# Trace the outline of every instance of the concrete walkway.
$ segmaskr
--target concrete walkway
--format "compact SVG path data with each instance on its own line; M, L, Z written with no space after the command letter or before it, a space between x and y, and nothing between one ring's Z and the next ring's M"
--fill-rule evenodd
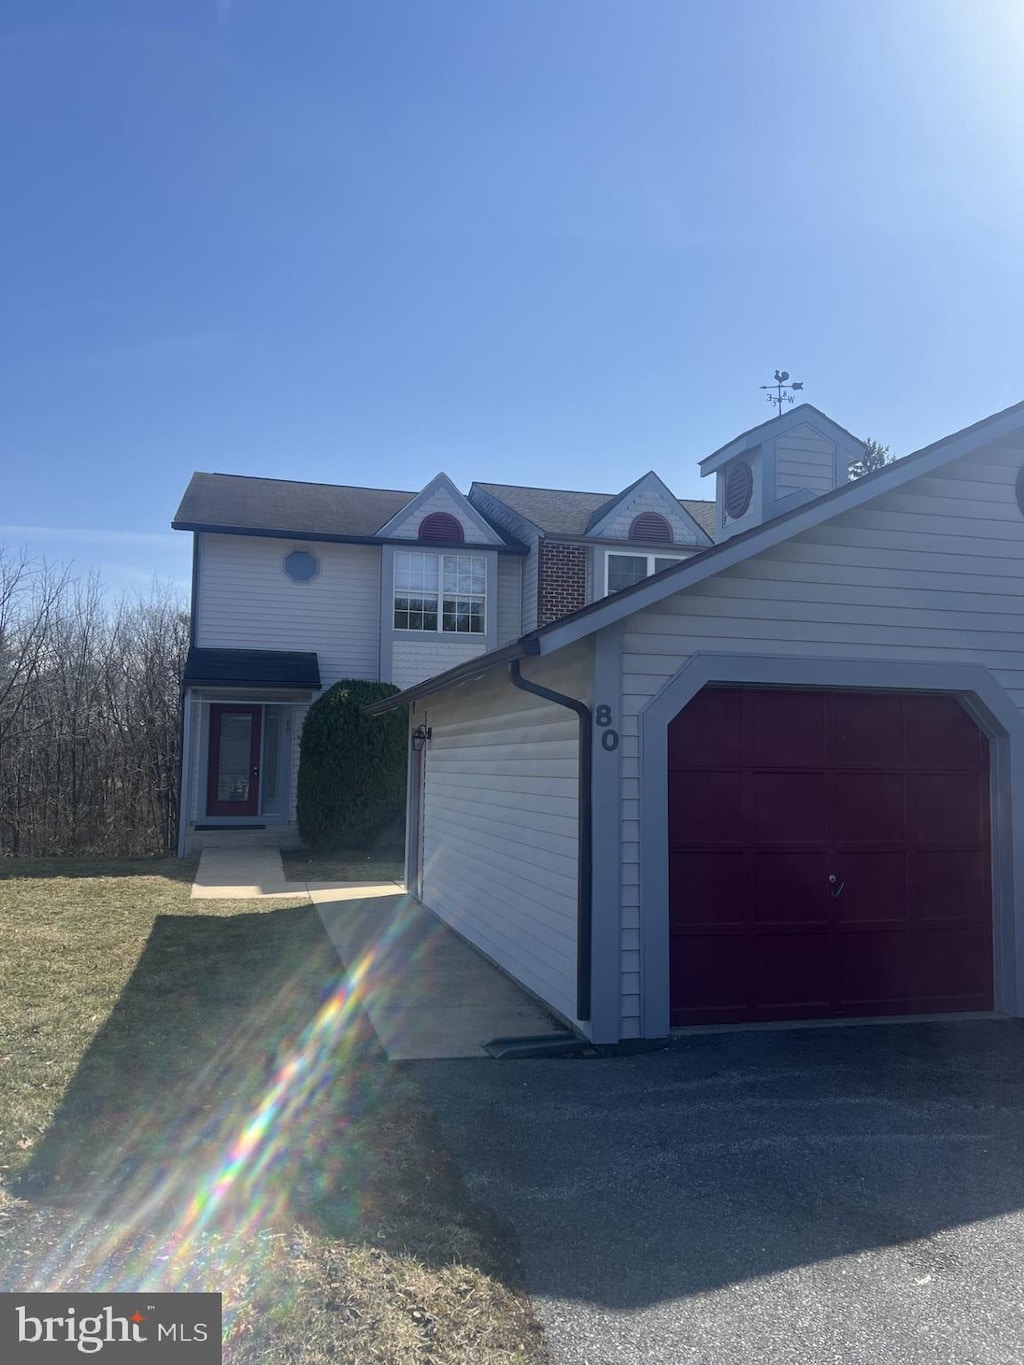
M484 1044L495 1038L519 1038L559 1032L564 1028L543 1007L396 883L286 882L279 851L275 849L204 849L191 893L193 899L304 899L315 906L390 1061L485 1057Z
M314 893L337 893L343 898L353 898L374 892L393 895L400 884L396 882L350 882L290 881L285 878L280 851L274 848L251 847L238 849L210 848L202 851L191 895L192 899L243 899L312 897Z
M534 999L412 897L404 893L385 896L365 893L340 903L336 893L317 892L312 895L329 936L350 973L364 991L363 1005L390 1060L485 1057L484 1043L496 1038L528 1037L562 1031L563 1027Z

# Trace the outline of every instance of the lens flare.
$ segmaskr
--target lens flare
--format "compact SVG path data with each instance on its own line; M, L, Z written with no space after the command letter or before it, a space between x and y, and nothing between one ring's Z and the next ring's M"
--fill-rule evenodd
M367 1102L352 1077L370 1075L363 1060L368 1046L364 1007L370 997L401 1007L400 984L411 965L430 953L438 938L422 929L423 911L409 896L401 895L346 902L346 913L366 915L365 948L346 969L339 965L311 1019L295 1040L259 1039L277 1046L272 1065L254 1063L253 1016L247 1016L231 1037L219 1041L210 1060L198 1069L182 1096L183 1111L171 1132L159 1114L147 1111L117 1137L90 1173L88 1190L69 1191L76 1210L60 1221L60 1239L20 1268L16 1289L64 1289L145 1290L206 1289L225 1292L225 1341L244 1299L274 1274L273 1259L290 1222L296 1183L306 1180L315 1192L325 1179L316 1162L325 1154L310 1126L330 1128L330 1142L342 1137L343 1162L358 1161L358 1143L348 1144L348 1127ZM266 1005L268 1017L293 1016L310 991L308 981L292 980ZM125 1172L124 1152L143 1153L131 1169ZM202 1102L227 1090L227 1096L215 1107ZM275 1298L287 1289L274 1279ZM354 1206L360 1195L348 1192Z

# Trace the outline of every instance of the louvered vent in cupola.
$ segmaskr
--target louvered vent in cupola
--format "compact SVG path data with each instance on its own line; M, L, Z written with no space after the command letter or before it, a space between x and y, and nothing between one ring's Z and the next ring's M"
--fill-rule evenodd
M665 517L655 512L646 512L637 516L630 525L629 540L650 543L673 543L672 527Z
M426 542L449 544L462 544L465 538L462 525L454 515L444 512L434 512L425 517L419 525L419 539Z
M753 491L753 474L750 464L742 458L736 458L729 463L725 476L724 503L727 516L734 520L743 516L749 508Z

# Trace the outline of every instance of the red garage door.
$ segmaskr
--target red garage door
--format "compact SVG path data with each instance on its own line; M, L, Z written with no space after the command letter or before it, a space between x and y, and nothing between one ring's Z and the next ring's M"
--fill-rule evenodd
M988 742L956 700L948 696L713 688L703 690L669 727L670 945L672 1024L683 1024L987 1009L992 1008L992 973Z

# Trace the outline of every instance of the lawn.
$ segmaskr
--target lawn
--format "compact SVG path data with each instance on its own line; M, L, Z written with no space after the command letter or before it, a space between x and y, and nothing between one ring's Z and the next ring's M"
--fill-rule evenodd
M537 1365L545 1352L528 1304L516 1289L514 1245L483 1209L472 1203L409 1074L384 1059L312 906L283 902L189 901L190 867L179 863L60 863L0 863L0 1167L0 1287L22 1289L209 1289L225 1294L225 1360L237 1364L291 1362L378 1365Z
M339 882L355 881L374 882L403 881L405 872L401 853L388 854L345 851L334 853L314 852L310 850L295 850L281 853L286 880L299 882L316 881Z

